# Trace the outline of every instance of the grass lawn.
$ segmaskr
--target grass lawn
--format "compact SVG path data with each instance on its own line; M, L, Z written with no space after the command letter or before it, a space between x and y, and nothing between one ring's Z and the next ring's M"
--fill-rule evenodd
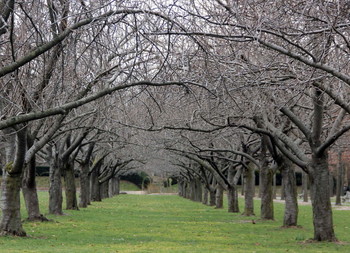
M336 233L341 243L309 243L305 241L313 235L310 206L300 206L300 223L304 228L284 229L280 227L282 220L283 204L275 204L276 216L276 221L260 221L255 217L256 224L251 223L252 219L236 214L229 213L224 209L220 210L171 195L120 195L111 199L107 199L98 203L94 202L89 208L78 211L66 211L66 216L48 216L55 222L41 223L24 222L24 228L30 237L24 238L0 237L0 252L121 252L211 252L350 252L350 211L334 211L335 227ZM48 197L48 192L40 192L42 212L47 213ZM256 209L259 209L259 201L256 201ZM23 218L26 212L23 208Z

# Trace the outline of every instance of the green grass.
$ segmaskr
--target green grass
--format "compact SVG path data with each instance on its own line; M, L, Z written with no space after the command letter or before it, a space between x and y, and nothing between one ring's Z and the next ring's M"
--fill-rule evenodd
M121 181L120 184L120 190L123 191L140 191L141 189L136 185L130 182L126 181Z
M282 222L283 204L275 204L276 216L276 221L260 221L256 218L244 217L238 214L230 214L224 209L216 209L175 196L153 195L120 195L111 199L107 199L79 211L65 211L67 215L63 216L48 216L55 221L47 223L29 222L23 223L29 238L0 237L0 252L147 252L211 252L350 252L350 219L349 211L334 211L335 229L341 244L329 243L305 243L306 239L311 238L313 233L310 206L300 206L300 224L303 228L284 229L280 228ZM39 192L43 213L47 212L48 192ZM260 202L256 201L257 217ZM252 224L251 219L256 220L256 224ZM26 212L23 208L23 218Z

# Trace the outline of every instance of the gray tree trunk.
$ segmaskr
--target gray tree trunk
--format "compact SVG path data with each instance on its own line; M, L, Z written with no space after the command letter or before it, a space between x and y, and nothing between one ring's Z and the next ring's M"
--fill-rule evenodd
M215 206L216 202L215 204L216 198L216 192L215 188L211 187L211 189L209 191L209 206Z
M241 196L244 196L245 188L245 183L244 180L245 182L244 174L245 173L241 173Z
M281 200L285 200L285 188L283 180L283 174L282 176L281 191ZM282 175L282 172L281 173Z
M284 166L281 170L282 176L283 188L285 199L285 209L284 214L283 227L288 227L297 226L298 216L298 210L297 189L295 173L290 161L285 161Z
M276 177L276 173L274 173L273 178L273 199L277 199L277 185L275 184L277 184L276 180L277 181Z
M269 168L265 167L260 170L260 177L261 183L260 181L261 197L261 219L269 220L273 220L274 218L273 196L273 190L272 186L273 182L273 171Z
M228 187L227 191L228 207L228 212L232 212L237 213L239 212L238 193L237 186L238 181L241 176L242 172L241 174L242 169L235 170L233 167L230 167L228 171L228 174L227 179L229 184Z
M90 181L91 191L90 189L91 197L91 201L101 201L100 185L98 180L99 174L99 168L98 166L90 175Z
M20 210L20 191L22 180L23 168L26 151L26 127L22 127L19 129L6 129L4 131L7 136L7 141L10 147L7 147L6 158L6 163L3 169L3 174L1 188L2 192L1 199L1 207L2 213L0 225L0 235L25 236L27 235L22 226Z
M255 181L254 168L252 164L251 165L250 163L244 171L244 189L245 203L244 212L241 214L247 216L251 216L255 215L254 212L254 198L255 192L254 194L255 186Z
M228 204L228 212L239 213L238 193L238 192L236 187L229 187L227 192Z
M26 167L24 170L24 174L22 182L22 191L27 211L28 216L28 220L33 221L47 221L49 220L40 213L39 202L37 191L35 176L35 166L36 168L35 156Z
M63 215L62 204L63 199L62 192L61 169L63 165L63 163L60 158L58 154L55 154L52 158L50 164L50 169L49 178L50 182L49 189L49 214L59 215Z
M202 202L202 184L200 180L199 179L195 179L195 183L194 181L195 187L195 192L194 201L198 202Z
M178 182L178 195L182 197L183 197L184 193L183 195L183 181L179 179Z
M115 176L113 176L113 177L109 179L108 185L109 187L108 194L110 198L115 196L119 194L119 177Z
M223 196L224 188L219 184L218 183L216 188L215 203L215 208L220 209L218 208L223 208Z
M203 204L207 205L208 203L208 198L209 192L207 188L208 187L203 187L204 189L203 188L203 193L202 204Z
M343 165L341 159L341 154L342 153L338 154L338 160L337 173L336 190L336 205L341 205L341 197L343 193Z
M312 201L313 216L314 232L314 240L321 241L335 241L336 239L333 226L332 210L329 193L329 171L328 166L327 155L324 155L320 157L312 157L311 171L310 178L310 193Z
M105 199L109 197L109 182L108 182L109 180L104 181L106 182L100 183L100 193L101 199Z
M91 203L90 196L90 187L89 174L88 176L89 170L89 165L87 162L86 164L82 164L80 168L80 190L79 207L84 208L85 208Z
M303 170L302 175L302 188L303 198L303 202L308 202L308 185L309 177Z
M63 172L65 183L66 206L67 211L68 210L79 210L76 192L75 178L74 173L74 163L73 161L69 161L64 164Z
M1 204L2 213L0 227L0 235L26 236L26 232L24 230L22 226L20 211L20 196L21 178L20 174L16 175L7 173L5 168L2 180L2 193L1 200L2 206ZM7 168L12 165L6 165Z

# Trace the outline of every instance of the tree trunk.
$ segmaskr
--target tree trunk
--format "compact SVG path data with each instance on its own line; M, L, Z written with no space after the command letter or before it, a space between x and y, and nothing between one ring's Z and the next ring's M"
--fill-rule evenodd
M283 188L285 199L285 209L284 214L283 227L288 227L297 226L298 216L298 209L297 190L296 179L294 170L290 162L291 161L285 161L284 166L281 170L282 176Z
M74 162L70 161L66 163L65 162L64 171L65 188L66 202L66 209L69 210L79 210L77 201L76 190L75 180L74 171Z
M343 193L343 165L341 161L341 153L339 153L338 156L337 176L336 187L336 205L341 205L341 197Z
M277 199L277 185L275 184L277 184L276 180L277 182L276 173L274 173L273 176L273 199Z
M207 188L208 187L204 187L203 192L202 204L203 204L207 205L208 203L208 198L209 192Z
M193 201L195 201L195 190L196 186L195 188L195 183L194 179L191 179L190 183L189 181L189 199Z
M242 215L249 216L255 215L254 212L254 190L255 180L254 168L250 163L244 171L244 188L245 204L244 211L242 214Z
M182 197L184 197L184 181L180 179L178 181L178 195Z
M224 191L223 187L219 184L218 183L216 189L215 202L215 206L217 209L222 208L223 208L223 191Z
M283 178L283 174L282 176L281 191L281 195L280 199L283 200L285 200L285 188ZM282 172L281 173L282 175Z
M79 207L84 208L86 208L90 203L90 185L88 173L89 173L89 166L87 162L86 164L82 164L80 168L80 194Z
M3 175L2 184L1 208L2 212L0 227L0 235L26 236L26 232L24 230L22 226L20 210L20 196L21 178L21 174L13 174L11 175L7 173L5 168ZM9 163L5 166L11 166Z
M216 192L215 188L211 187L211 189L209 191L209 206L215 206L216 202L215 204L216 198Z
M314 232L314 240L319 241L336 241L333 225L332 210L329 193L329 171L328 166L327 157L328 156L324 155L320 157L312 157L310 180L310 193L312 201L313 216Z
M3 130L6 136L7 141L9 145L6 149L6 162L3 173L1 188L2 191L1 196L1 207L2 213L0 225L0 235L23 236L27 236L22 226L20 208L20 191L22 180L23 169L27 143L26 136L27 138L26 127L19 126L19 129L7 129Z
M302 174L302 190L303 198L303 202L308 202L308 183L309 179L307 178L309 178L307 174L303 171Z
M261 198L262 196L262 186L261 186L263 178L262 180L262 176L263 176L260 170L259 172L259 174L258 181L259 179L258 184L259 188L258 191L259 189L258 193L258 197Z
M119 189L118 191L119 185L119 181L117 176L115 176L111 178L110 177L108 185L109 187L108 194L110 198L115 196L119 194Z
M91 189L90 191L91 195L91 201L101 201L100 185L98 180L99 174L99 168L98 166L90 175L90 179L91 185L90 183Z
M197 202L201 202L202 200L202 184L200 180L198 179L196 179L195 182L195 201Z
M63 215L62 204L63 199L62 194L61 168L63 164L57 153L51 160L50 169L49 180L50 178L49 195L49 214L59 215Z
M229 187L227 192L228 204L228 212L239 213L238 193L238 192L236 187Z
M100 193L101 199L105 199L109 197L108 190L109 192L109 184L107 179L106 181L102 183L98 183L100 184Z
M332 173L330 173L329 178L329 185L330 193L330 197L333 197L336 193L335 191L336 185L334 181L335 178L333 177Z
M119 195L120 193L120 178L118 175L115 179L115 186L116 184L115 189L116 190L115 195Z
M35 175L35 166L36 168L35 156L26 167L24 170L24 176L22 182L22 191L27 211L28 216L28 220L33 221L47 221L49 220L40 213L39 203L36 184Z
M189 181L186 181L184 186L185 192L185 197L186 199L190 199L190 185Z
M260 175L261 202L261 219L269 220L273 220L274 218L273 196L273 190L272 186L273 182L273 171L266 167L260 170Z

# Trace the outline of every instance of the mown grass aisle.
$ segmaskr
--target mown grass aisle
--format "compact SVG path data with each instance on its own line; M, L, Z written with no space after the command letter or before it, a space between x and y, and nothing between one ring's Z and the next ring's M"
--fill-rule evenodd
M321 243L305 243L304 241L312 236L311 212L309 206L300 206L300 222L304 228L286 229L280 228L282 218L283 204L276 204L277 221L260 221L255 218L248 218L240 215L227 213L226 209L220 210L174 196L150 195L121 195L114 198L105 200L80 211L66 211L67 215L60 217L50 216L56 222L44 223L25 223L25 228L30 238L0 238L0 252L142 252L243 252L350 252L350 245L346 243L339 244ZM336 230L339 240L350 241L350 211L334 211ZM252 219L256 220L256 224L252 224ZM42 197L44 205L46 197Z

